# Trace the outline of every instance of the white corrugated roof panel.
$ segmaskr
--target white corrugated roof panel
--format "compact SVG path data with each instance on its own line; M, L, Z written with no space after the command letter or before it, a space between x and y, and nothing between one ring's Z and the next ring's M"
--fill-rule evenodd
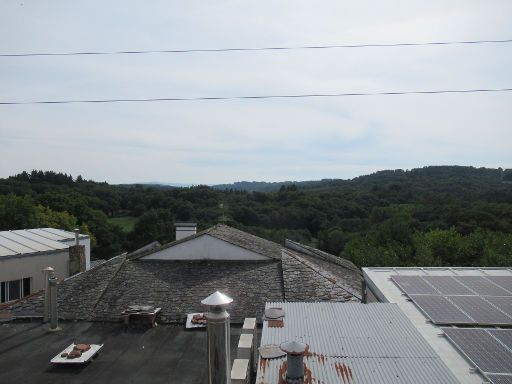
M74 234L71 232L49 228L39 228L35 229L28 229L27 231L37 235L51 240L60 241L74 238Z
M287 303L267 303L266 308L277 307L285 310L284 324L282 328L268 328L268 322L264 322L261 340L261 345L278 345L287 341L296 340L310 345L305 358L306 371L310 372L312 382L333 383L429 383L459 383L436 353L396 305L390 304L328 303ZM260 359L256 383L279 384L286 357L275 359Z
M47 252L55 250L67 249L69 246L58 241L56 241L45 236L39 236L36 230L17 230L13 231L0 231L0 256L6 256L30 254L35 254L41 252Z
M55 246L55 244L56 240L52 240L47 238L48 237L43 237L32 232L32 230L15 230L11 231L8 231L14 234L18 235L29 240L31 240L44 245L51 247ZM4 233L8 232L6 231L7 232L2 232Z

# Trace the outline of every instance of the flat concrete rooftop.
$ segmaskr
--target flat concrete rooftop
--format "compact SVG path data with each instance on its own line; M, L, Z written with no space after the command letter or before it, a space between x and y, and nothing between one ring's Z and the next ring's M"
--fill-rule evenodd
M207 382L207 362L206 329L185 330L184 326L162 325L143 331L131 330L125 331L120 323L60 322L61 331L54 333L47 332L49 325L38 322L13 322L0 325L0 384L15 383L64 383L68 384L75 383L160 383L203 384ZM88 364L75 366L54 366L49 362L52 358L73 342L78 343L105 344L98 356ZM233 360L240 333L240 328L231 327L231 347Z

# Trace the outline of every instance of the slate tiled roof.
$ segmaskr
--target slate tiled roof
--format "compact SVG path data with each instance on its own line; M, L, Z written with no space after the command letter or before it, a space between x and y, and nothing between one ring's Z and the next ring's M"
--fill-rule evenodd
M94 310L94 320L120 320L120 314L129 304L150 305L162 308L160 322L180 322L185 320L187 313L204 311L206 308L199 302L218 289L234 299L229 311L233 320L242 322L244 317L261 317L265 303L268 298L283 298L283 285L279 262L273 261L265 262L183 261L127 260L121 269L112 280L108 289Z
M109 285L111 280L123 265L125 258L120 256L111 259L91 270L76 275L61 282L58 286L58 295L59 317L66 319L70 319L89 320L96 305ZM10 310L18 316L35 317L43 315L43 294L40 292L11 305Z
M183 322L187 313L206 310L199 302L218 289L234 299L229 311L233 320L239 322L245 317L261 318L266 301L329 301L338 302L360 300L360 272L330 261L331 255L300 252L223 225L218 225L196 235L207 234L270 257L265 261L240 261L202 260L188 261L150 260L127 256L118 256L92 269L65 280L59 284L59 316L68 319L103 321L120 321L122 311L130 305L151 305L162 308L159 321L163 323ZM18 316L42 316L43 295L39 294L22 300L9 308Z
M335 275L318 267L313 261L307 260L304 256L288 250L283 250L282 262L285 297L287 301L313 302L318 301L343 302L347 301L360 300L360 293L354 290L344 282L339 280Z

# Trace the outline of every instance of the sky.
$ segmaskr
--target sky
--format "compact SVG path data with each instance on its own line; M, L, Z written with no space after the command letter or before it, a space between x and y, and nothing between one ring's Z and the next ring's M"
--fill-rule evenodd
M263 181L314 180L325 178L350 178L384 169L408 169L432 165L459 165L512 168L512 92L287 99L216 100L133 103L0 105L0 178L35 169L57 171L109 183L158 182L212 184L249 180ZM0 5L0 54L20 53L235 48L290 46L413 43L440 41L498 40L512 39L512 0L297 1L128 1L1 0ZM442 90L488 88L512 88L512 43L298 50L122 55L0 57L0 102L134 98L182 98L261 95Z

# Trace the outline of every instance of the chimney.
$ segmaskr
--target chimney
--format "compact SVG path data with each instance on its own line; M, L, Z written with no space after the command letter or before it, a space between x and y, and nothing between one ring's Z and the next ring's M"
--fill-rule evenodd
M200 302L203 304L209 306L209 310L206 314L207 324L207 341L208 363L208 384L231 384L230 334L230 316L225 307L234 300L233 299L217 291Z
M306 350L307 345L303 343L295 341L291 341L280 344L280 349L287 353L287 368L285 382L287 384L296 384L303 383L304 377L304 368L303 357Z
M175 223L176 231L176 240L180 240L189 236L194 235L197 233L197 224L195 223Z
M50 308L50 295L49 278L54 276L54 268L50 267L47 267L42 270L44 282L44 297L43 318L43 322L48 322L49 318Z
M55 276L51 276L49 280L50 296L50 331L57 331L61 329L58 326L58 321L57 288L57 280L58 280Z
M77 228L74 229L75 237L75 246L79 247L79 229Z

